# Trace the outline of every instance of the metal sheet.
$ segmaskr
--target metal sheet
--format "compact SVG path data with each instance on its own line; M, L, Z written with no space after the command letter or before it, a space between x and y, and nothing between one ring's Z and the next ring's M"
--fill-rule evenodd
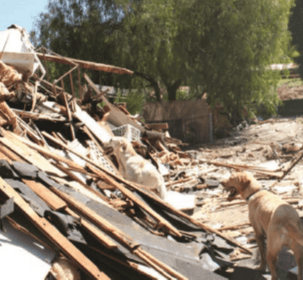
M3 51L2 61L5 63L15 67L19 72L26 74L30 73L32 75L36 70L39 67L43 74L42 79L45 73L45 70L36 54L32 45L29 40L29 35L25 29L18 26L12 26L13 28L8 29L4 31L0 32L0 50Z
M10 225L6 219L2 220L7 233L0 231L0 244L1 242L0 250L1 280L43 280L48 273L51 267L51 262L57 253L50 248L46 247L30 236L22 232L17 230Z

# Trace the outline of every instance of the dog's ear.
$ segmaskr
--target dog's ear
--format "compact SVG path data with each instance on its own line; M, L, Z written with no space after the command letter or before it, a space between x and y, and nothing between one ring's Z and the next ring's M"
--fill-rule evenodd
M120 140L120 147L122 152L125 152L127 148L127 144L126 141L122 140Z
M251 180L244 176L242 176L240 183L241 181L241 191L243 191L251 184Z

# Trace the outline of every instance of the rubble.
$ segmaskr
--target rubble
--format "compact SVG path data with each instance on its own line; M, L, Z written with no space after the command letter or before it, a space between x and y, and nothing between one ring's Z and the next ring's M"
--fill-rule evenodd
M4 61L0 61L0 222L9 235L17 231L17 243L28 250L27 254L40 269L39 258L34 246L24 246L20 241L28 237L45 250L43 254L48 257L41 270L27 268L23 273L44 279L227 279L237 272L235 264L244 260L251 260L256 246L243 199L227 203L220 184L234 170L244 170L252 172L263 184L298 208L303 208L300 196L301 180L295 177L290 179L297 170L303 156L301 139L295 135L289 140L275 138L275 142L258 138L256 132L252 132L250 139L239 136L196 150L181 150L187 145L169 136L167 123L145 124L139 118L128 113L126 107L113 105L108 101L106 92L100 91L85 72L83 77L87 84L78 83L79 99L71 79L71 94L65 91L63 79L76 69L91 69L132 75L132 71L116 67L62 57L43 48L41 53L36 53L27 42L28 51L34 55L36 65L29 74ZM120 161L125 155L122 147L110 152L108 143L117 138L123 138L136 160L137 170L141 161L153 166L152 170L163 184L165 195L160 198L155 190L160 187L151 188L148 182L138 180L138 175L127 177ZM44 68L38 59L71 65L72 69L54 81L43 80ZM0 33L0 46L4 40L3 58L9 53L13 54ZM264 122L255 126L272 128L274 124L283 124L272 119L272 124ZM9 29L19 33L26 39L26 31L14 26ZM5 260L3 265L10 267L13 260ZM15 251L12 246L8 245L8 251ZM19 51L18 58L26 54ZM55 85L62 80L61 87Z

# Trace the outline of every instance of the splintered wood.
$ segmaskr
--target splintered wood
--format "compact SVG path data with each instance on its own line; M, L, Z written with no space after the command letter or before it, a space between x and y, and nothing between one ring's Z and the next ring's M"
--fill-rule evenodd
M126 104L114 104L109 101L113 97L92 81L90 72L84 73L83 69L132 74L130 70L60 56L42 47L43 53L37 56L46 61L71 65L71 69L54 81L43 80L35 74L30 77L24 77L16 70L0 61L0 166L0 173L6 181L7 175L29 189L44 202L48 212L67 217L66 220L74 220L78 231L87 238L87 244L74 242L66 230L58 232L54 221L38 216L28 197L0 177L0 204L12 197L17 208L14 215L25 215L28 219L48 241L57 247L56 251L68 258L86 279L108 279L118 276L122 279L187 279L191 277L192 260L196 261L194 270L199 261L205 270L209 264L198 255L189 258L185 268L172 268L164 258L175 258L175 249L167 249L162 245L149 245L159 238L165 244L169 239L176 243L176 256L185 256L180 260L187 259L188 250L180 250L190 248L192 244L199 242L211 259L213 250L220 254L221 237L231 249L229 257L222 251L222 260L237 261L250 258L256 243L253 230L248 219L247 202L238 196L233 202L227 201L227 195L220 183L235 171L248 171L259 181L263 188L270 189L303 215L302 185L303 127L299 120L271 121L248 126L241 125L235 129L235 134L229 138L217 140L210 144L196 145L193 150L181 141L170 136L169 122L144 124L139 115L132 116L128 111ZM132 165L123 146L118 148L119 154L109 145L115 136L125 137L135 152L136 157L135 169L141 169L141 157L151 162L162 176L166 195L165 201L139 180L129 181L120 174L122 165ZM38 176L15 175L14 160L27 167L31 164ZM131 223L124 228L114 220L135 221L134 228ZM14 220L12 215L9 219L15 226L30 232ZM200 242L200 233L204 233L206 242ZM66 92L66 83L70 83L71 94ZM77 67L77 80L75 84L73 72ZM64 222L70 230L74 227L71 223ZM139 240L134 234L142 229ZM160 248L161 255L152 248Z

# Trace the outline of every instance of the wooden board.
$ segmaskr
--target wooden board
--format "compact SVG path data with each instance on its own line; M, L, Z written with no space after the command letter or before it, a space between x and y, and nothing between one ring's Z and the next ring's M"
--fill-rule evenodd
M33 180L27 180L23 179L23 182L27 185L43 200L54 210L57 211L57 210L65 208L67 206L65 202L59 197L52 192L42 184Z
M24 159L28 162L40 168L42 171L51 173L61 177L67 176L64 173L50 163L47 159L42 156L37 152L26 145L24 144L11 133L7 131L1 129L1 133L6 136L4 138L0 138L0 143L12 150L19 156Z

